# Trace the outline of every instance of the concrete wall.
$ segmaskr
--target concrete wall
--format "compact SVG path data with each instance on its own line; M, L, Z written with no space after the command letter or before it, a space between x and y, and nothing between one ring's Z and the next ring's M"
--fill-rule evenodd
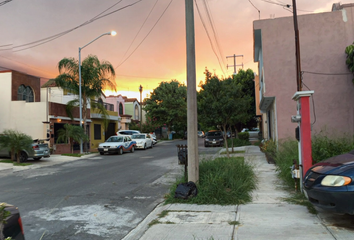
M315 122L312 133L316 133L326 128L329 133L342 133L354 134L354 87L352 81L352 75L324 75L338 73L349 73L345 63L345 47L353 43L354 29L354 8L347 8L340 11L298 16L300 40L301 61L302 71L305 71L303 78L303 90L314 90L314 106L311 98L311 121ZM275 97L274 122L276 126L278 139L294 137L294 130L297 124L291 123L290 116L296 114L296 102L291 99L296 91L296 74L294 30L292 17L286 17L275 19L254 21L254 29L261 29L262 41L262 56L264 72L263 78L264 82L264 96ZM325 73L321 75L305 72Z
M0 105L0 133L6 129L14 129L29 135L34 139L39 138L46 138L46 132L47 126L42 122L46 120L46 102L33 102L17 101L12 101L13 95L12 86L12 79L13 73L9 72L0 74L1 92L1 96L2 102ZM26 85L37 86L38 89L33 89L35 93L35 101L40 100L40 91L39 86L31 82L33 77L29 76L31 81L27 84L25 79L20 73L22 81ZM17 94L17 86L21 85L18 81L15 85ZM37 80L39 81L39 77Z

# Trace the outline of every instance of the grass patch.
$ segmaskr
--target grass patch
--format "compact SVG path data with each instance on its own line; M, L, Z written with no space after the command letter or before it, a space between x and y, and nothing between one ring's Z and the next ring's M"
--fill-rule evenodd
M253 170L253 166L246 162L245 162L243 157L221 157L211 161L202 161L199 166L199 183L197 184L198 192L198 196L186 200L174 198L174 194L178 184L183 182L187 182L187 179L182 178L176 181L170 189L170 193L166 197L165 204L174 203L205 204L231 205L244 204L250 202L252 199L251 192L256 189L257 179Z
M13 161L11 160L0 160L1 163L13 163Z
M231 152L230 150L229 154L241 153L245 153L245 151L235 151ZM219 153L222 155L227 154L226 150L225 152Z
M64 154L60 154L63 156L66 156L79 157L86 155L84 154L75 153L71 154L72 153L68 153Z
M230 225L235 225L233 226L238 225L241 224L237 221L232 221L228 222L229 224Z
M155 219L151 221L148 225L149 228L154 225L162 223L157 219Z
M313 214L317 214L317 210L315 208L302 193L299 192L297 193L292 194L292 196L287 198L283 198L283 200L289 203L294 204L305 206L306 206L309 212Z
M229 138L228 140L227 138L228 146L230 149L232 146L232 140L233 142L233 147L238 147L252 145L250 141L249 140L245 140L237 138ZM226 146L226 144L224 144L224 149Z
M160 218L162 218L168 215L169 211L165 210L161 212L158 216Z
M14 162L13 165L16 166L28 166L33 164L31 163L20 163Z
M9 159L4 159L6 160L0 160L1 163L13 163L14 166L28 166L33 164L31 163L18 163Z

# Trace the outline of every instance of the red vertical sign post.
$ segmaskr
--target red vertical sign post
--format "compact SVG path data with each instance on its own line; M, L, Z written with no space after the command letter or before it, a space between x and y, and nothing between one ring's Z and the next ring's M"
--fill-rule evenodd
M311 130L310 107L310 103L309 99L315 91L297 91L293 97L293 100L296 100L298 103L298 112L300 115L300 144L299 162L302 167L302 173L301 179L312 165L312 151L311 134Z

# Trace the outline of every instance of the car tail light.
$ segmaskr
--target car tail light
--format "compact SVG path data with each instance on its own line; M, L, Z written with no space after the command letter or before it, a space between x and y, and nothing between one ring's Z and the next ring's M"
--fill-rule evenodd
M34 145L33 147L32 145L33 150L39 150L39 146L38 145Z
M19 217L18 220L18 222L20 226L22 234L24 235L23 227L21 217Z

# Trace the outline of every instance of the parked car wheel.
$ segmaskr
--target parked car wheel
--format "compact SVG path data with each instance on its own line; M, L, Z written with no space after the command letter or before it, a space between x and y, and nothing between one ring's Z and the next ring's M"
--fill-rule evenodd
M104 155L104 152L100 152L100 155Z
M123 149L121 148L118 149L118 154L121 155L123 154Z
M151 148L153 148L153 144L154 145L152 141L151 143Z
M36 157L32 158L35 160L39 160L43 157Z
M145 142L143 150L144 149L145 151L147 147Z
M21 151L19 157L19 161L22 163L27 161L28 159L28 155L25 153L27 152Z
M132 153L134 153L135 149L133 145L130 151Z

